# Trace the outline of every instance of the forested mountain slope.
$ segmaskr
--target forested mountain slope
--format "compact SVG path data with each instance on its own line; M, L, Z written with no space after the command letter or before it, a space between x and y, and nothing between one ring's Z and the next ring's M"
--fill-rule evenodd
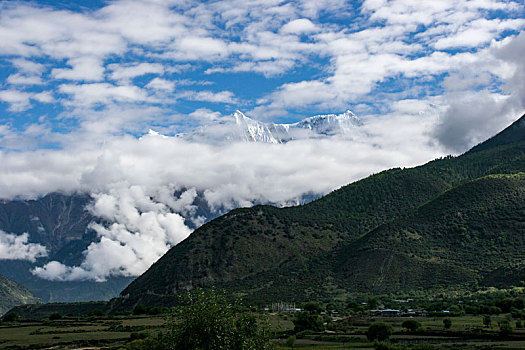
M235 210L206 224L181 243L173 248L145 273L134 281L121 293L139 301L146 295L167 295L198 286L214 286L241 293L254 300L308 300L353 292L405 292L422 288L474 288L484 285L502 284L513 271L523 271L519 262L523 260L525 227L521 218L525 217L524 176L519 172L525 172L524 116L501 133L461 156L439 159L412 169L392 169L351 184L307 205L282 209L266 206Z

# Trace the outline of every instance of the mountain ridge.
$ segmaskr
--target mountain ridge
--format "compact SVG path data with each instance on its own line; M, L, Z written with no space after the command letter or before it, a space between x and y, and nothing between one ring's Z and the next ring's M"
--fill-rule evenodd
M233 211L206 224L168 252L147 271L120 293L129 300L139 302L144 295L166 295L183 291L197 286L225 288L233 293L240 293L250 300L277 300L272 298L289 296L289 300L306 300L329 296L343 295L348 292L383 292L386 285L379 282L369 284L367 280L384 281L395 287L391 292L405 292L423 287L429 289L447 285L456 288L468 288L484 285L496 271L519 263L521 256L510 252L525 248L522 237L525 233L525 226L517 225L514 233L516 248L508 241L493 241L505 258L479 271L472 267L473 260L435 260L437 256L425 255L409 238L407 247L415 251L408 251L393 245L365 246L362 240L378 235L383 225L400 222L402 232L410 227L407 220L416 223L425 221L416 213L433 204L438 213L444 213L453 206L442 201L448 196L465 197L473 201L473 205L505 208L506 198L514 198L508 209L525 211L525 184L519 172L525 172L525 144L519 136L512 142L504 142L508 134L520 133L514 126L477 146L479 151L466 153L457 157L445 157L414 168L388 170L345 186L312 203L297 207L279 209L265 206ZM478 230L475 222L468 222L463 225L483 242L483 231ZM432 227L435 233L441 232L438 227L439 220L435 218L419 228ZM502 214L496 210L485 213L499 223ZM438 250L439 240L431 239L424 242L430 246ZM487 188L491 189L493 196L473 195ZM481 250L479 259L489 259L490 251ZM481 216L471 214L475 220L486 220ZM345 266L349 269L336 270L332 266ZM347 256L349 251L366 253ZM455 231L451 232L446 239L453 240ZM423 236L417 230L412 237ZM385 278L383 271L389 271L389 278ZM514 124L525 121L525 115ZM500 185L485 187L487 183ZM438 277L434 278L424 277L430 274Z

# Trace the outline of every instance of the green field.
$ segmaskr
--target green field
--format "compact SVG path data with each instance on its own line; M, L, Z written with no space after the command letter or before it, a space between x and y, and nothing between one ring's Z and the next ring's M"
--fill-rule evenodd
M382 322L392 325L393 334L390 339L395 349L525 349L525 329L515 327L515 320L509 321L513 327L512 333L505 338L500 336L499 322L511 319L509 314L492 316L492 327L483 326L482 316L468 316L450 317L453 326L448 330L444 329L442 317L413 317L421 324L421 328L414 332L409 332L400 325L409 318L397 317L380 317L358 316L347 318L335 319L327 325L327 332L304 332L298 334L293 347L300 349L374 349L374 344L367 341L365 333L369 325L375 322ZM146 335L153 336L164 329L166 321L163 315L158 316L66 317L59 320L22 320L10 323L4 322L0 327L0 349L133 349ZM273 341L277 349L291 349L286 344L287 339L293 332L293 325L294 314L267 314L274 334Z

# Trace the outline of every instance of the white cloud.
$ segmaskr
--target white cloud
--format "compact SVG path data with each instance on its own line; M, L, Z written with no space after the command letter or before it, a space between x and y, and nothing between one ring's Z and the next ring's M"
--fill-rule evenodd
M197 101L203 101L217 103L221 103L234 104L238 103L238 102L234 95L231 91L222 91L218 92L206 91L185 91L178 94L177 95L178 98Z
M506 30L518 30L524 26L525 20L521 19L501 20L496 20L479 19L469 23L467 27L461 28L457 33L438 39L434 45L439 50L461 47L475 47L486 44L498 36L502 32Z
M121 102L140 102L149 100L150 98L143 90L136 86L126 85L118 86L107 83L93 83L89 84L79 84L81 85L63 84L59 86L59 91L65 94L71 95L72 99L66 103L77 106L90 106L98 104L107 104L114 101Z
M207 37L200 37L192 36L186 37L186 36L175 42L175 50L172 51L166 54L166 56L176 60L206 60L204 61L215 60L228 55L228 46L223 40Z
M36 93L32 96L32 99L42 103L51 103L55 101L55 100L51 92L47 91L42 91L44 92Z
M140 63L132 65L111 64L106 67L113 71L110 75L111 79L121 82L128 82L132 79L139 76L152 73L157 74L162 74L164 71L164 66L158 63Z
M221 115L219 112L215 112L209 109L203 108L194 111L187 116L194 119L195 119L203 123L204 124L209 124L210 122L217 121Z
M24 75L17 73L11 75L6 79L7 83L14 85L42 85L43 81L41 80L40 76L32 75Z
M165 204L153 201L149 195L145 193L143 187L137 186L123 186L112 190L106 194L94 194L94 202L91 208L91 213L112 223L108 225L92 224L91 228L95 230L100 238L100 241L92 243L85 252L85 260L80 266L70 267L55 261L34 269L33 273L42 278L61 281L90 279L102 282L111 276L136 276L141 274L163 255L167 252L169 248L188 236L192 231L184 225L184 220L180 215L170 212Z
M0 100L9 104L9 110L19 112L27 110L31 107L30 100L32 94L26 92L15 90L4 90L0 92Z
M0 260L28 260L35 263L36 258L47 256L47 251L45 247L39 244L32 243L28 243L29 234L25 233L20 235L10 234L0 230Z
M97 81L102 80L104 72L104 67L102 66L102 62L99 58L93 57L87 57L75 58L68 60L68 65L72 66L72 69L61 68L57 68L53 69L51 73L53 77L57 79L74 80Z
M455 93L447 97L449 101L449 106L440 121L435 130L435 135L437 140L454 152L460 152L471 146L483 141L510 124L515 119L519 112L513 105L508 103L510 96L484 91L472 92Z
M160 78L157 77L153 79L145 86L147 88L164 91L173 91L175 87L175 82Z
M286 24L281 28L281 32L285 33L286 34L296 34L309 33L314 32L318 30L316 26L308 19L304 18L300 19L298 19L291 21Z
M36 75L40 76L43 72L45 68L43 64L31 61L21 58L17 59L13 59L11 62L21 73L31 75Z

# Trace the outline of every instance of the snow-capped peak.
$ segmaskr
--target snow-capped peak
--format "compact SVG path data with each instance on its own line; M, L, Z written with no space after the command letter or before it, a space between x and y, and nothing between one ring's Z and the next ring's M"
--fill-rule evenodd
M316 138L332 136L339 136L352 135L362 123L356 115L349 110L341 114L332 114L312 116L292 124L286 124L266 123L249 118L238 109L229 117L225 117L221 121L201 127L193 132L182 137L207 142L236 141L271 143L284 143L292 140L310 138Z

